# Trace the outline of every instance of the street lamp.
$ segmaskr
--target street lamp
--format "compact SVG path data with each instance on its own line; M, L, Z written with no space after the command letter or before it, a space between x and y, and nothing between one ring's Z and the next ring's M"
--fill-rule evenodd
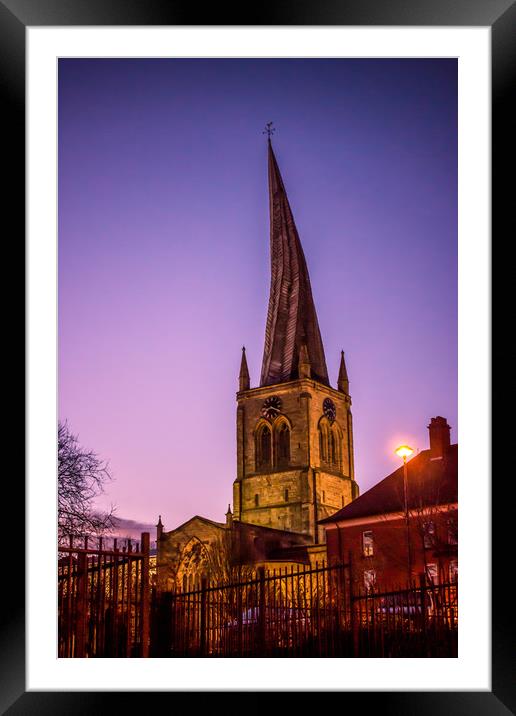
M398 456L403 459L403 471L404 493L404 504L406 528L407 554L408 587L410 584L412 575L411 572L411 554L410 533L409 518L408 501L407 478L407 458L413 454L414 450L407 445L402 445L395 450L395 452Z

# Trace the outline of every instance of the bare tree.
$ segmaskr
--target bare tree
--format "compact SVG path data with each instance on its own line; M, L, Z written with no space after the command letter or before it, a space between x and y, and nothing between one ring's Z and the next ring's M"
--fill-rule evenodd
M209 551L209 560L206 566L207 570L206 576L212 581L221 585L230 585L235 582L243 581L252 578L256 572L253 566L242 561L238 553L236 537L232 530L224 530L222 533L212 545Z
M94 499L104 492L105 483L112 479L108 466L94 451L84 449L80 444L77 437L71 433L66 422L60 421L58 427L58 537L61 544L69 535L76 537L87 535L98 535L111 531L114 525L114 516L115 508L112 506L109 512L101 513L94 508Z

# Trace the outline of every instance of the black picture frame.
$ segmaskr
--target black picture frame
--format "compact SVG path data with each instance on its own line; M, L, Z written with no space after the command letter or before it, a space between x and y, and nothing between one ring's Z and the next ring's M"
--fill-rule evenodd
M483 26L492 28L492 218L493 256L502 258L498 265L510 270L508 261L503 261L505 227L514 226L514 181L505 179L514 173L510 150L516 119L510 100L516 56L516 4L511 0L387 0L320 0L316 3L305 0L280 0L276 3L240 6L213 4L200 8L199 4L162 0L0 0L0 88L3 95L4 145L11 157L4 165L4 223L8 215L16 218L8 241L5 233L4 244L18 253L21 265L24 258L25 202L25 33L27 26L172 25L300 25ZM8 520L5 560L7 579L7 605L2 612L0 696L0 712L12 714L61 714L110 713L134 708L147 713L150 707L149 699L158 696L177 699L173 694L116 692L25 692L25 614L21 557L24 552L24 534L21 522L25 490L18 461L15 474L11 472L9 505L17 505L19 509L5 509ZM506 579L509 555L500 549L492 553L493 593L492 604L492 691L402 692L346 692L346 708L364 707L394 714L499 714L516 713L514 682L514 651L510 625L512 618ZM504 545L512 504L505 494L511 475L501 469L495 471L493 463L492 473L499 477L492 490L493 516L493 545ZM510 299L511 281L498 277L492 292L494 329ZM492 381L493 407L505 397L507 390L506 377L515 371L505 372L501 364ZM496 448L509 445L509 420L504 424L500 421L493 432L492 455L497 455ZM504 337L504 348L492 355L495 361L508 363L507 341ZM7 332L20 326L10 310L6 310ZM16 573L15 587L9 575Z

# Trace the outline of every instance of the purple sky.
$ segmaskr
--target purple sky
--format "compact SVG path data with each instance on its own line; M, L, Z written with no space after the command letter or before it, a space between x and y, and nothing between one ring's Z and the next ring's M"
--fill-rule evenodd
M452 426L452 442L457 440L457 75L456 60L65 60L59 62L59 411L81 442L108 460L115 478L103 503L115 502L120 517L153 522L161 512L166 530L197 514L221 521L231 499L236 468L235 417L241 345L246 344L252 386L259 383L269 286L269 230L265 122L273 120L277 128L273 142L307 259L331 382L336 385L340 349L345 349L353 403L356 477L363 492L399 465L392 448L406 440L419 450L428 447L427 425L431 416L444 415Z

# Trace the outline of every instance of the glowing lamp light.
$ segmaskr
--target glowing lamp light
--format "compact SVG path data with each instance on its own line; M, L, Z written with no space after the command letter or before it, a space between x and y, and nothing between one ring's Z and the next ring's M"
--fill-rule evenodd
M413 454L414 450L410 447L406 445L402 445L395 450L395 452L398 456L404 460L405 460Z

